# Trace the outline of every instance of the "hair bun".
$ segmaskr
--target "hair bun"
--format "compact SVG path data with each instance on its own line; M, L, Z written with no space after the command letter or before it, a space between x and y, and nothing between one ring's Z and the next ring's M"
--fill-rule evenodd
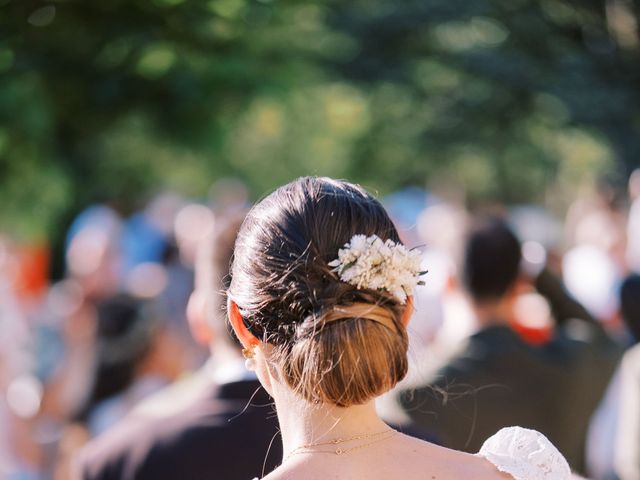
M408 340L405 328L401 324L395 311L377 305L361 303L326 311L320 318L310 318L301 324L297 341L293 345L282 368L283 378L291 388L304 398L315 403L329 403L344 407L364 403L392 388L405 376L408 368L407 354Z

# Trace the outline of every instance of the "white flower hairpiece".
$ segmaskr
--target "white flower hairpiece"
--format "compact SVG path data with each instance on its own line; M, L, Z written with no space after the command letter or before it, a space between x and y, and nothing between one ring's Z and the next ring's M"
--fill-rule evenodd
M425 285L419 277L427 271L421 271L421 255L419 251L407 249L404 245L388 239L384 241L376 235L367 236L363 235L354 235L351 239L338 253L338 258L332 261L327 265L334 267L333 271L337 273L342 281L354 285L359 289L385 290L392 294L403 304L417 285Z

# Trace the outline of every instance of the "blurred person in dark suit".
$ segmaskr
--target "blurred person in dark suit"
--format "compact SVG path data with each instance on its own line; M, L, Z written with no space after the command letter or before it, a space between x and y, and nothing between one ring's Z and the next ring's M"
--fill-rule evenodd
M166 387L185 370L185 349L180 336L160 313L155 299L140 299L124 293L103 300L97 307L96 352L91 386L84 405L70 424L65 424L60 433L53 469L56 480L68 478L71 466L71 460L89 440L107 431L124 419L141 401Z
M97 363L94 383L88 402L86 414L86 422L92 437L103 433L123 418L143 399L162 389L177 378L183 373L186 365L186 356L181 338L170 323L162 317L154 300L143 300L124 294L119 294L98 304L97 351Z
M448 447L473 452L478 451L487 435L503 427L516 424L541 431L555 444L575 470L583 469L584 441L589 418L608 382L618 357L617 350L600 325L578 304L566 294L560 281L546 269L536 276L534 283L538 292L547 299L556 322L555 337L543 346L534 346L524 341L511 327L515 301L530 281L521 272L521 247L517 238L501 220L485 219L472 228L466 242L464 256L464 281L475 313L478 329L446 364L425 380L422 386L401 393L399 399L403 410L418 426L435 431Z
M196 265L195 289L189 302L188 317L195 339L211 346L211 359L195 374L142 403L118 426L90 443L81 453L76 462L75 477L83 480L208 479L218 478L227 480L251 478L273 469L281 455L280 442L272 442L277 433L277 421L268 397L253 374L245 369L239 345L226 329L223 291L229 284L229 266L235 238L241 219L237 217L231 220L216 219L214 231L199 250Z

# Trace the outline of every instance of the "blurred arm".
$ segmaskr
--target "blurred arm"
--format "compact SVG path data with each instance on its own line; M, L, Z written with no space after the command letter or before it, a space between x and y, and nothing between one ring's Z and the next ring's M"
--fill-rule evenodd
M567 292L560 278L550 270L545 267L535 279L535 286L537 290L549 303L555 320L558 325L562 325L571 319L580 319L592 324L600 326L599 322L578 302Z

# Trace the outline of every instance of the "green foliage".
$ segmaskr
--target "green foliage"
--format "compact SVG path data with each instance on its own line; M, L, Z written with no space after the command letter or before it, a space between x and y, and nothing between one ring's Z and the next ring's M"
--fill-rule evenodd
M209 184L220 176L235 175L245 179L258 195L298 175L313 173L347 177L383 192L408 184L455 185L472 200L494 197L510 202L541 201L548 190L609 170L626 171L639 163L640 153L640 45L637 13L626 1L502 0L365 1L217 0L112 0L100 2L73 1L0 0L0 228L25 237L59 237L71 215L87 203L110 198L126 210L135 207L157 189L172 188L191 195L204 195Z

